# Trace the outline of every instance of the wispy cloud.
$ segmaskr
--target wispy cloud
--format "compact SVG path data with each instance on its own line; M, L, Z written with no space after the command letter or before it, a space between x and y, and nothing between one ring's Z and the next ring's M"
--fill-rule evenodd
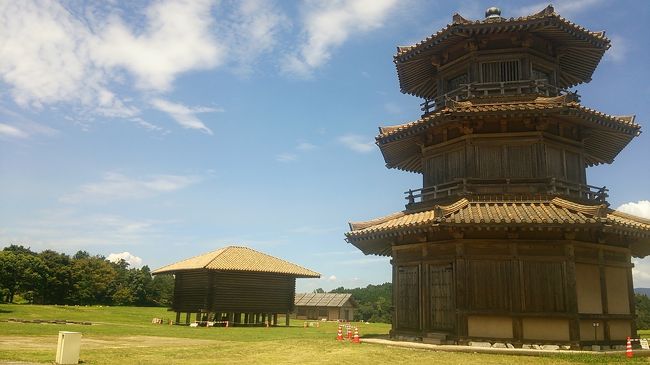
M159 220L132 218L111 214L89 214L74 207L69 207L48 211L44 211L34 215L30 220L5 226L0 225L0 242L27 242L35 249L44 249L53 248L57 250L72 251L79 249L87 249L92 246L96 247L133 246L152 240L159 241L166 237L161 232L161 226L167 227L177 222L166 220Z
M356 152L365 153L371 152L375 149L375 145L373 141L361 135L350 134L339 136L338 141L348 148Z
M277 155L276 156L276 161L284 163L297 161L298 157L296 154L288 153L282 153Z
M60 201L66 203L73 204L85 202L108 202L113 200L146 198L160 194L171 192L185 188L199 181L200 177L194 176L172 175L155 175L144 178L132 178L119 173L111 172L105 174L103 180L98 182L82 185L77 191L63 196Z
M299 46L297 52L288 56L282 66L285 72L302 77L309 77L313 69L319 67L328 62L332 55L333 49L340 46L347 41L351 34L365 33L381 27L385 19L397 3L397 0L359 0L351 1L336 0L327 2L317 1L311 1L306 4L302 20L304 41Z
M27 138L28 134L20 129L11 125L2 123L0 123L0 137L5 136L3 137L20 138Z
M605 53L604 60L610 60L616 63L622 62L626 60L629 50L628 40L624 38L617 35L608 34L608 37L611 41L611 46L609 50Z
M306 142L300 142L296 147L297 150L304 151L309 151L317 149L317 146L313 144Z
M220 108L202 107L189 107L182 104L168 101L163 99L158 98L152 100L151 103L153 107L168 114L180 125L184 128L200 130L210 135L213 134L212 130L207 127L196 115L202 113L223 112L224 110Z
M270 53L277 45L280 32L290 26L289 18L270 1L256 0L239 0L227 2L235 9L224 21L220 22L219 29L228 47L228 56L235 65L235 72L245 75L252 73L254 64L259 60L262 55Z

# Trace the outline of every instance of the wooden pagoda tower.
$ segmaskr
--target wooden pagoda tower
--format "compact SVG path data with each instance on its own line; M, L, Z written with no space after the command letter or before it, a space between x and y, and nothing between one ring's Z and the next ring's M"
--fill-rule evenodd
M610 43L603 32L592 32L557 15L551 5L539 13L523 17L504 19L497 8L489 8L484 20L473 21L454 14L452 23L414 46L399 47L394 58L402 92L424 98L422 118L409 123L381 128L376 140L388 167L423 174L423 188L408 191L406 210L382 218L350 224L347 240L366 254L392 256L394 313L391 336L421 339L432 342L466 343L471 340L528 344L568 344L574 348L592 344L608 345L624 343L627 336L636 336L631 257L644 257L650 253L650 221L609 209L606 189L587 185L585 168L613 161L619 152L641 131L633 116L612 116L581 105L578 95L566 89L588 81Z

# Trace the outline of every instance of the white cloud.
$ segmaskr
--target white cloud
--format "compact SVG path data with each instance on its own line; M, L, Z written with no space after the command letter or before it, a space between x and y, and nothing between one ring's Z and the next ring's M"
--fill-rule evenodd
M214 26L211 15L212 2L203 0L155 1L146 10L146 24L144 29L133 30L116 16L110 16L98 37L92 38L90 48L92 61L106 68L123 68L135 75L140 88L162 91L169 89L173 80L179 73L199 69L208 69L216 66L221 62L224 49L218 45L211 32Z
M276 161L281 162L291 162L296 161L298 157L296 154L288 153L281 153L276 156Z
M59 199L62 202L72 204L86 202L105 202L122 199L136 199L149 197L163 193L167 193L182 189L199 181L199 177L193 176L171 175L156 175L141 179L131 178L119 173L110 172L105 174L103 180L99 182L82 185L76 192L65 195Z
M646 200L635 202L631 202L623 204L616 209L622 212L634 215L643 218L650 219L650 201Z
M126 252L123 252L119 253L112 253L108 255L107 260L116 263L122 260L126 261L129 265L131 267L141 267L142 265L142 260L140 257L130 254L132 253Z
M331 281L336 281L337 279L338 278L334 275L332 275L328 277L328 280Z
M255 0L240 0L231 2L235 10L220 24L220 31L228 45L228 55L235 64L235 72L246 75L252 72L254 63L264 54L271 52L277 44L280 32L289 26L289 19L269 1Z
M75 106L75 113L92 119L93 115L115 118L137 118L141 113L132 100L124 99L113 90L133 84L132 79L138 88L156 92L168 91L176 76L187 71L217 67L222 61L223 49L212 36L214 26L211 15L211 1L154 1L140 13L145 14L142 27L129 27L117 14L121 11L108 5L87 3L70 11L56 1L24 1L0 2L0 38L3 42L0 60L0 80L5 84L14 102L23 108L36 108L63 103ZM131 17L139 16L141 9L137 9Z
M375 145L373 141L359 135L349 134L338 137L338 141L344 145L348 148L354 151L362 153L367 153L372 151L375 149Z
M285 72L303 77L308 77L313 69L322 66L331 58L332 50L347 41L351 34L357 34L367 32L381 27L384 20L396 4L398 0L358 0L352 1L335 0L331 1L308 1L302 20L304 28L304 41L298 48L297 52L288 56L282 66Z
M224 110L219 108L201 107L197 107L191 108L179 103L172 102L162 99L157 98L152 100L151 103L155 108L168 114L181 126L188 129L197 129L211 135L214 133L195 115L200 113L223 112Z
M20 129L10 125L2 123L0 123L0 136L12 137L17 138L27 138L28 134Z

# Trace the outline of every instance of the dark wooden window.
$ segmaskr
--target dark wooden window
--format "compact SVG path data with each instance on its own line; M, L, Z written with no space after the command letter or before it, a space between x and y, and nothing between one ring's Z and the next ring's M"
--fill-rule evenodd
M508 61L485 62L481 64L481 70L482 82L501 82L516 81L520 79L520 68L518 60L506 60Z
M326 309L319 309L318 313L319 317L328 317L328 310Z

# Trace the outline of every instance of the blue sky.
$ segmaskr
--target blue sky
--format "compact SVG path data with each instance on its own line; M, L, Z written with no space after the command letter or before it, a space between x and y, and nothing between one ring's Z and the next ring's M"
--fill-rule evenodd
M504 17L527 15L543 9L548 3L533 1L434 1L412 0L302 1L141 2L35 2L27 1L0 1L0 246L23 244L35 250L51 249L72 254L80 249L101 255L123 254L135 265L148 265L153 268L227 245L245 245L321 272L322 279L298 279L298 291L362 286L390 281L389 258L365 256L344 241L347 222L370 219L404 209L404 190L421 187L421 176L386 168L374 140L379 125L392 125L418 119L420 99L400 93L392 58L397 45L411 45L447 25L455 11L470 19L481 19L487 6L500 6ZM610 205L650 217L650 134L645 127L650 119L647 24L650 14L650 1L575 0L554 2L557 13L593 31L605 30L613 43L589 84L577 86L584 105L612 115L636 114L645 131L618 156L614 164L588 169L588 183L610 188ZM650 259L636 261L635 286L650 286Z

